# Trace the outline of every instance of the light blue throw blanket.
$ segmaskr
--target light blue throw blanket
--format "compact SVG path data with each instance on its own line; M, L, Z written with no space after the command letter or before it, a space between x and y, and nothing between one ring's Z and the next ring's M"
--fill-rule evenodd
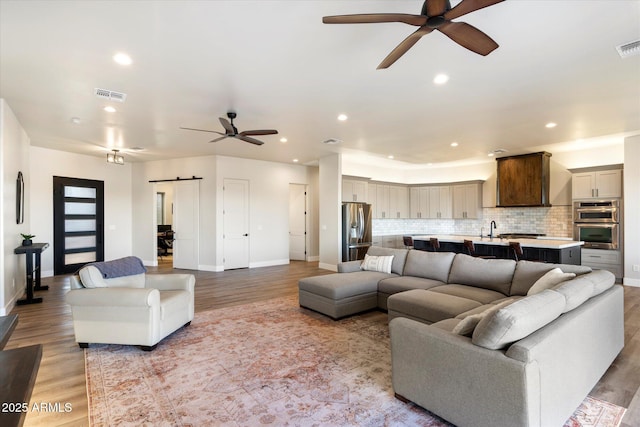
M134 256L130 256L110 261L102 262L96 262L88 264L97 268L105 279L141 274L147 271L140 258Z

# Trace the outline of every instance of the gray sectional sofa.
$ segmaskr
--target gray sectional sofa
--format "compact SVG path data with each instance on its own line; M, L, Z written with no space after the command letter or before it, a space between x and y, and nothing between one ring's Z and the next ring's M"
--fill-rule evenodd
M624 346L623 290L610 272L582 266L549 264L508 260L475 258L461 254L370 247L368 256L386 257L393 255L390 272L362 271L360 261L339 264L338 273L301 279L299 283L299 304L336 319L376 308L387 310L389 315L392 356L393 387L397 396L415 403L459 426L562 426L584 399Z

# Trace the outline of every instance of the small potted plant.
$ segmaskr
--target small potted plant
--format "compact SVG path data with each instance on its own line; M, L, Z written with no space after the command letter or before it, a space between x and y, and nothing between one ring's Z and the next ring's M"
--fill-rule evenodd
M23 238L22 245L24 246L28 246L32 245L32 238L36 236L34 235L21 233L21 235Z

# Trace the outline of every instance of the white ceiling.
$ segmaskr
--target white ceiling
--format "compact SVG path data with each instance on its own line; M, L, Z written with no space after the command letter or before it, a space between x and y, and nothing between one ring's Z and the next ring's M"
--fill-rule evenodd
M426 36L388 70L375 70L380 61L415 28L402 24L324 25L322 15L392 12L419 14L422 1L55 1L0 1L0 91L30 137L33 145L101 156L110 148L124 149L127 162L216 154L290 163L295 158L305 165L333 152L385 159L391 154L398 161L420 164L486 159L487 152L501 147L516 155L543 146L608 135L640 134L640 55L621 60L615 46L640 39L640 1L606 0L577 1L549 0L509 0L456 19L472 24L496 40L500 47L485 58L458 46L438 31ZM239 113L235 123L239 130L276 128L281 135L260 137L266 144L257 146L232 139L210 144L215 134L179 130L179 126L221 130L219 120L231 108ZM108 104L94 95L94 87L127 93L126 103L110 103L119 110L108 114L101 109ZM117 65L111 58L116 52L127 52L135 61L128 67ZM431 83L437 73L447 73L451 80L442 87ZM338 145L322 144L331 137L344 141ZM335 119L340 112L350 116L345 123ZM552 130L544 127L551 120L559 125ZM131 147L141 147L145 150L131 153Z

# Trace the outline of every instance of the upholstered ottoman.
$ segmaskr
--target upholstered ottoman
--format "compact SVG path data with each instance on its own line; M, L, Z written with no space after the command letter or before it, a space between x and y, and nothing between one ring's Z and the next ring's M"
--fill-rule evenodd
M406 317L424 323L434 323L444 319L453 318L460 314L476 308L483 305L479 302L453 295L420 289L415 289L390 295L387 302L389 321L396 317Z
M382 279L395 276L395 275L372 271L360 271L356 273L338 273L306 278L299 280L299 302L300 306L316 311L336 319L373 309L377 307L378 282Z

